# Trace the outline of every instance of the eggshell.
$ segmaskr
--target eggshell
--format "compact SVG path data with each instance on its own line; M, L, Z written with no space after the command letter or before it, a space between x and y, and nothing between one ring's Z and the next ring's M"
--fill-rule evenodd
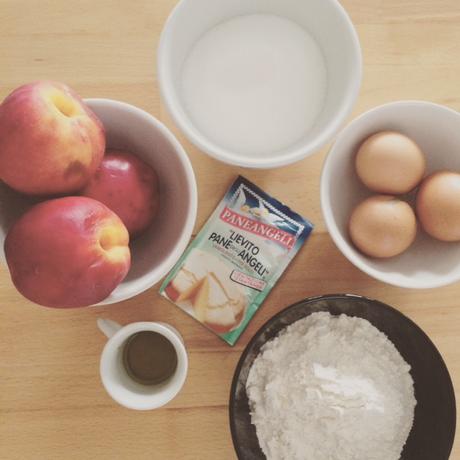
M388 258L401 254L412 244L416 236L417 224L414 212L407 203L392 196L382 195L376 195L365 200L354 209L349 222L349 234L354 244L360 251L369 256L379 258Z
M416 202L416 208L418 217L423 228L429 235L439 240L449 242L460 241L460 174L449 171L440 171L431 175L424 180L418 192Z
M426 168L425 156L417 144L407 136L396 132L385 131L372 135L362 144L357 153L355 160L356 172L363 183L371 190L382 193L391 194L404 194L409 192L417 186L424 176Z

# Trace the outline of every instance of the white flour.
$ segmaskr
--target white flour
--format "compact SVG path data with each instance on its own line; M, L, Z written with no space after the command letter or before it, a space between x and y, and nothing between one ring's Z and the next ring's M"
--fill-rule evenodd
M190 116L197 127L218 145L241 154L264 156L295 144L312 128L324 104L327 82L326 64L320 47L309 33L293 21L270 14L251 14L237 17L216 26L203 35L193 47L184 64L182 75L182 96Z
M266 344L254 362L249 374L246 387L252 410L252 422L256 427L259 442L267 458L273 460L398 460L412 426L416 401L414 396L413 381L409 373L410 367L386 336L365 320L346 316L335 317L323 312L313 314L289 326L277 337Z

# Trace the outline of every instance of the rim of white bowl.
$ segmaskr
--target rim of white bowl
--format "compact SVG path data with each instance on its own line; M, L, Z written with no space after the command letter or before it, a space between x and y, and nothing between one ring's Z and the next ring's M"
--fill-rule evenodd
M183 164L187 180L187 187L189 194L189 206L185 224L182 231L180 239L163 263L158 266L156 271L157 275L145 276L145 280L137 288L118 296L116 293L117 288L105 299L94 306L101 306L116 303L135 297L150 288L159 281L171 270L186 248L191 238L196 220L198 203L196 178L190 160L183 147L174 135L164 124L151 114L133 105L122 101L104 98L87 98L83 101L88 104L91 109L91 104L103 104L115 106L124 111L130 112L145 119L157 128L161 133L171 144Z
M174 122L194 145L210 156L225 163L242 167L265 169L270 169L288 165L294 163L314 154L333 139L352 111L360 91L363 71L362 66L362 51L358 34L347 12L338 0L323 0L331 3L338 11L352 40L354 52L355 65L353 66L355 74L352 84L335 115L317 137L311 141L299 147L285 149L282 153L272 157L253 158L235 154L211 141L197 129L193 128L193 124L185 114L185 110L177 109L182 105L176 100L174 87L170 78L168 61L172 32L172 26L173 22L187 0L180 0L178 4L174 7L167 19L162 30L157 51L157 74L160 93L167 109Z
M416 285L408 281L397 282L393 279L392 275L383 273L357 258L349 244L338 229L330 205L330 195L328 186L330 181L329 171L334 157L339 152L339 146L347 134L350 129L358 124L364 119L376 112L387 109L390 106L427 106L445 111L460 118L460 113L446 106L429 101L417 100L400 100L386 103L375 107L363 113L350 122L338 136L328 153L323 166L320 181L320 198L323 217L329 234L337 247L346 258L354 265L362 271L372 277L378 280L394 286L411 289L429 289L441 287L451 284L460 280L460 274L443 276L439 281L428 283L424 282L423 285Z

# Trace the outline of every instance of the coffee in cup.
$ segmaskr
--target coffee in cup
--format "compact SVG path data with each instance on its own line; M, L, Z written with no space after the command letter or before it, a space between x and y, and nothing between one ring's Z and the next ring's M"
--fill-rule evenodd
M134 334L126 340L123 351L123 364L128 375L136 382L143 385L153 385L160 384L168 380L174 373L177 367L177 354L173 344L164 336L158 332L145 330Z

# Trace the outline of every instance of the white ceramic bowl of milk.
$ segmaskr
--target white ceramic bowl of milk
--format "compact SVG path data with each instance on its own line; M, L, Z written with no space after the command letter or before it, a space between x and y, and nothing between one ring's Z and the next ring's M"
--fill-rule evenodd
M357 34L346 12L337 0L181 0L168 18L161 36L158 52L158 77L161 94L168 110L178 126L193 144L211 156L227 163L256 168L274 168L292 163L312 154L329 142L338 131L351 111L359 92L362 70L361 50Z

